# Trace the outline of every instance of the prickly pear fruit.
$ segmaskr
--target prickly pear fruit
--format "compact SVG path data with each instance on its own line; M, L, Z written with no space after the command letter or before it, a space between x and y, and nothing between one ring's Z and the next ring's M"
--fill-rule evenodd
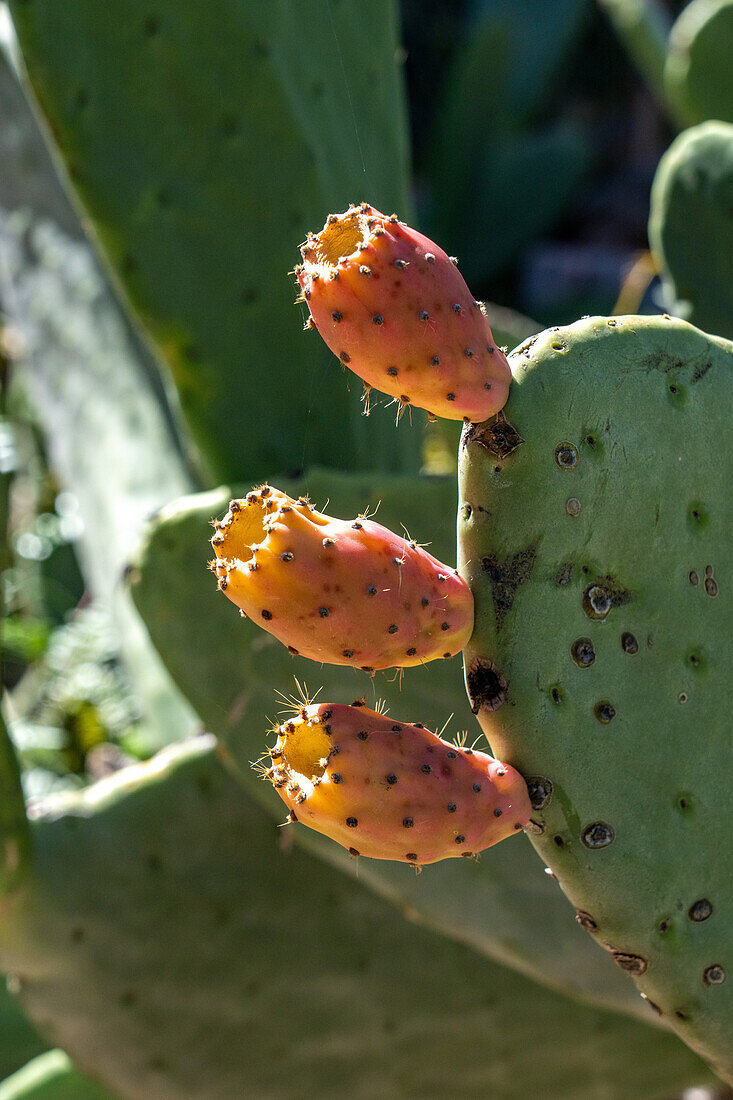
M217 559L211 563L222 591L247 615L285 644L292 653L330 664L358 666L369 672L390 667L407 667L457 654L467 642L473 628L473 596L459 574L410 541L363 516L347 522L321 514L303 497L296 499L265 485L232 502L224 519L216 523L212 543Z
M506 402L511 376L505 356L495 343L480 303L475 300L451 257L421 233L363 203L338 215L330 214L321 233L310 235L301 249L303 263L294 269L312 320L331 351L367 384L393 397L404 406L412 404L448 419L480 422L499 411Z
M470 857L526 826L531 810L526 784L517 771L481 752L451 744L420 725L400 722L368 708L358 699L353 705L313 704L302 706L293 718L276 728L277 741L269 753L272 765L264 771L291 812L290 820L297 820L345 846L352 854L422 865L453 857Z

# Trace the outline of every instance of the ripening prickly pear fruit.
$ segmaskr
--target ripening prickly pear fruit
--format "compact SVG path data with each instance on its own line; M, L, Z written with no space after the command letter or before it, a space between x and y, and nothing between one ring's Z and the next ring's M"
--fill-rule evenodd
M271 766L264 772L290 810L292 818L333 839L354 854L421 865L452 857L470 857L526 826L531 810L526 783L516 770L483 753L448 743L421 725L400 722L370 709L358 699L352 706L337 704L304 705L295 716L275 729L277 740L270 752Z
M411 404L448 419L481 422L501 410L507 399L511 375L504 353L496 346L487 320L459 272L453 259L421 233L363 203L337 215L330 215L321 233L310 235L301 249L303 263L294 269L314 325L332 351L371 388L387 393L405 406Z
M349 521L334 519L316 511L305 498L293 499L278 490L265 485L232 502L224 519L216 523L212 543L217 559L211 564L223 592L247 615L285 644L292 653L330 664L359 666L367 672L396 666L407 667L460 652L469 639L473 623L473 596L460 576L417 545L364 517Z

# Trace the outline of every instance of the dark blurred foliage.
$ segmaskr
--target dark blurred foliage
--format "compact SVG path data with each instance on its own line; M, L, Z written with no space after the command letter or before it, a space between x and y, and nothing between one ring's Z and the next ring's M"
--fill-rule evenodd
M543 324L566 323L583 314L612 311L624 278L638 254L646 250L650 187L657 163L675 134L653 95L633 66L599 7L590 2L580 30L564 57L531 123L543 126L561 118L582 129L588 160L557 211L538 236L523 243L499 269L487 272L476 281L474 264L469 263L474 293L525 312ZM474 0L401 0L406 77L410 107L418 212L423 217L432 202L435 126L452 63L475 24L477 11L491 9L493 4ZM549 185L553 169L550 163L535 164L538 193ZM475 181L465 178L454 185L472 191L475 203L483 201ZM672 20L685 6L685 0L669 0L663 5ZM491 111L495 97L488 70L485 85L486 110ZM446 239L440 241L450 250L459 246ZM474 247L481 249L484 241L478 234ZM472 103L465 110L481 110L481 104ZM561 5L552 5L562 19ZM465 244L459 257L466 262ZM646 311L656 311L653 302Z

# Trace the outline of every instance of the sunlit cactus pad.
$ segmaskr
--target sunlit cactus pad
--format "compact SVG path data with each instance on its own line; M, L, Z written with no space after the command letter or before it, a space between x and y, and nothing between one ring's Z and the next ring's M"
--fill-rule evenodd
M655 1011L729 1080L733 1075L733 851L729 838L733 752L729 711L733 654L733 507L729 417L733 402L733 345L669 317L589 318L530 339L510 356L515 380L504 416L464 430L460 456L459 562L475 593L477 626L465 655L469 696L495 753L530 779L537 834L533 840L578 910L578 920L635 980Z

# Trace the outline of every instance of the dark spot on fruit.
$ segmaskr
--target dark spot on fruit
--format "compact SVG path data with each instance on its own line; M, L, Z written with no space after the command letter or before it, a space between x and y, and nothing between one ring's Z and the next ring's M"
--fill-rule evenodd
M705 580L705 589L707 596L714 597L718 595L718 585L714 578L709 576Z
M419 312L419 317L420 321L425 322L429 321L429 313L426 309Z
M339 311L333 311L331 315L334 322L339 323L342 321L343 317L342 313Z
M581 503L577 498L571 497L566 501L565 508L567 514L572 517L577 517L581 511Z
M688 912L689 919L694 922L701 922L707 920L711 915L713 911L713 907L710 901L706 898L702 898L693 903Z
M433 366L439 366L440 364L440 357L436 355L431 358L430 363Z
M645 973L648 967L648 960L642 956L624 952L615 949L611 951L612 957L618 966L626 972L636 976L639 976Z
M333 784L341 784L343 781L343 776L339 773L333 773L331 777Z
M404 828L410 828L414 826L414 821L412 817L404 817L402 823Z
M272 613L268 610L261 610L261 617L269 622L273 617Z
M455 393L448 393L446 396L448 401L455 401L456 397Z
M572 579L574 570L574 566L572 562L564 562L559 567L554 579L554 582L557 586L562 587L569 585Z
M285 562L289 562L293 560L294 556L292 552L286 551L280 554L281 560Z
M367 589L367 594L371 596L377 594L378 588L374 585L369 585Z
M465 835L461 834L460 834L455 837L455 843L457 844L461 844L465 843Z
M350 363L350 356L346 351L342 351L339 356L342 362L346 363Z
M533 572L537 553L537 543L533 543L524 550L520 551L511 558L503 561L493 554L482 559L482 567L489 577L492 585L492 595L497 631L501 630L506 615L512 608L517 591L520 586L530 580Z
M498 668L491 662L483 658L475 657L469 666L466 675L467 689L472 708L474 714L478 714L480 710L496 711L505 701L507 696L508 682Z
M638 642L634 635L628 632L624 632L621 637L621 645L624 652L628 654L635 654L638 652L639 648Z
M525 441L508 421L501 411L490 421L477 424L469 424L462 433L461 446L466 448L469 444L477 443L499 459L505 459Z
M380 327L383 323L383 316L380 314L376 314L372 316L372 323Z
M319 608L319 616L323 618L329 617L330 613L328 607L323 606Z
M726 978L726 973L722 966L715 964L706 968L703 974L703 981L708 985L713 985L722 984Z
M397 632L399 628L397 624L391 624L388 629L388 633L393 634Z
M294 647L290 645L288 645L287 650L293 655L299 655L299 651Z
M406 655L409 656L413 656L417 654L417 650L415 647L411 647L406 651Z
M452 308L453 312L459 315L462 311L462 306L458 303L453 303Z
M482 790L481 784L477 783L473 783L473 788L474 792L478 793Z
M553 838L555 845L559 848L564 848L565 844L564 838L557 833Z
M562 705L562 695L560 691L557 687L553 687L550 694L553 702L557 705Z
M421 771L425 774L430 774L432 770L431 766L428 764L423 764L421 767Z
M541 810L546 806L552 797L553 789L553 784L549 779L539 776L531 776L526 779L530 802L534 810Z
M359 851L353 847L350 847L348 850L350 855L357 857L360 855Z
M588 668L594 663L596 656L593 644L591 640L587 638L579 638L571 645L571 656L576 665L581 668Z
M590 849L596 849L606 847L612 843L615 835L612 827L604 822L595 822L585 828L581 838L584 845Z
M411 862L416 862L418 858L417 854L415 853L411 853L407 852L405 856L406 859Z
M452 813L456 811L457 807L456 803L452 802L450 802L447 807L448 813Z
M454 750L449 750L446 754L447 758L451 759L455 759L457 758L457 754Z
M354 652L353 650L349 650L347 649L342 651L342 655L346 658L351 660L354 656Z
M387 775L387 784L393 785L398 782L398 778L396 774L392 773Z
M499 807L495 808L493 812L495 817L501 817L503 813L503 812Z
M354 828L358 826L358 819L355 817L348 817L346 820L347 827Z
M367 731L358 731L357 736L359 740L364 741L368 739L369 735Z
M398 376L398 368L392 366L387 368L386 372L389 376L394 377Z

